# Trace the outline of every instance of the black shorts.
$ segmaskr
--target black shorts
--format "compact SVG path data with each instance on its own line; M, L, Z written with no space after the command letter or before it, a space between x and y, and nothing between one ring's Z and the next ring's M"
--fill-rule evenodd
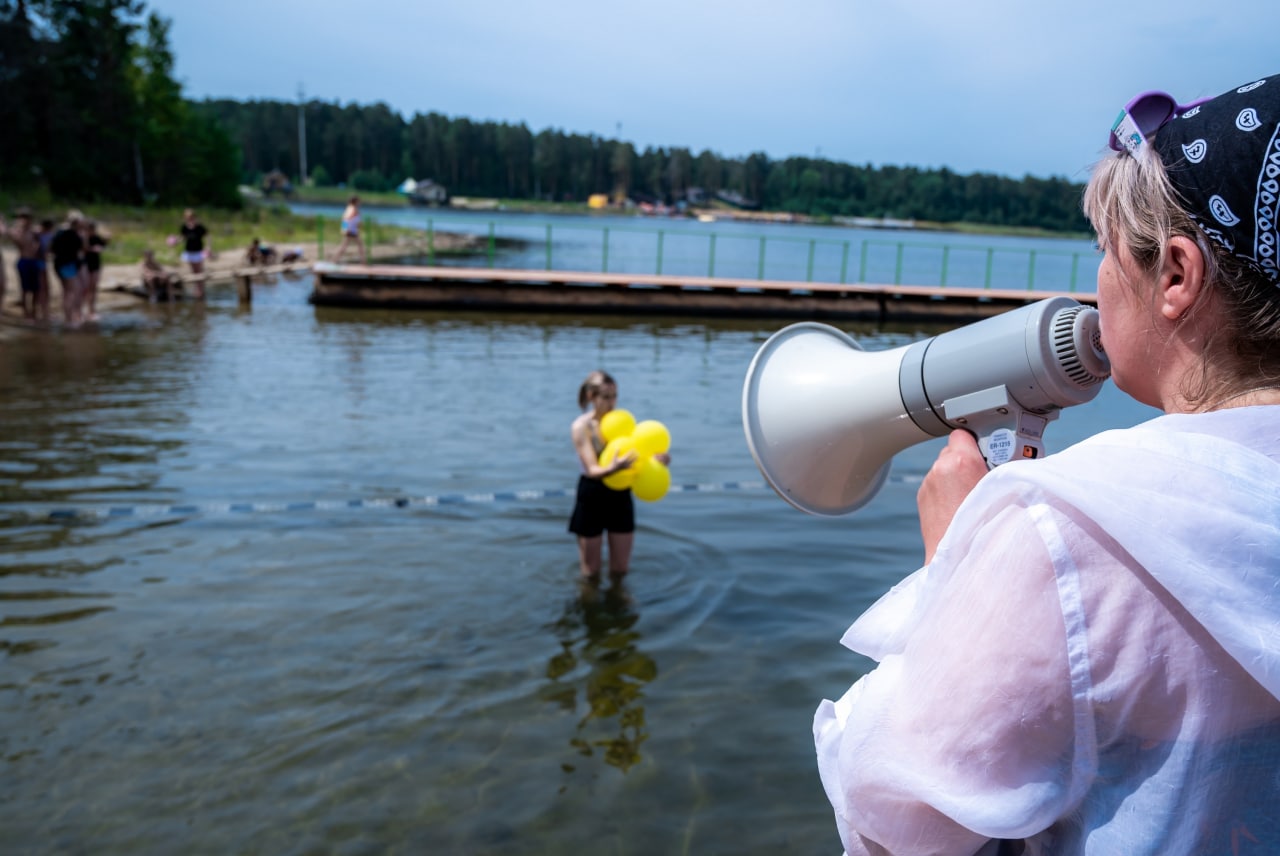
M570 532L583 537L598 537L606 530L612 533L623 534L635 532L633 497L630 490L614 490L604 485L601 480L588 478L584 475L580 477L577 487L576 502L568 528Z

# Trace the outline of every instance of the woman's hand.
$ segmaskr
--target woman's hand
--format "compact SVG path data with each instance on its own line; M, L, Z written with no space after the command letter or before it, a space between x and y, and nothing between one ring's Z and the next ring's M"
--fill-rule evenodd
M637 459L637 453L633 450L621 456L615 451L613 459L606 475L611 475L621 470L630 468Z
M921 529L925 547L925 563L930 562L943 535L949 526L959 506L989 469L980 452L975 438L966 430L954 430L950 435L947 443L925 477L917 494L917 500Z
M652 458L665 466L670 466L671 457L669 453L659 453L654 455Z

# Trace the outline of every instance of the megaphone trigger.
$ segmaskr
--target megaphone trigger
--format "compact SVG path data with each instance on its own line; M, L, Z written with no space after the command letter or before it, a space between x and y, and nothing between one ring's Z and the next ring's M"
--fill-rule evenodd
M1043 456L1044 450L1042 439L1046 425L1058 416L1057 409L1039 415L1023 408L1010 394L1007 386L1003 385L968 394L943 402L942 410L948 422L970 431L977 441L980 449L990 468L1018 459L1033 459Z
M1062 296L1043 300L907 346L870 353L835 327L809 322L791 325L770 337L754 356L743 387L743 420L748 446L764 477L787 502L814 515L837 515L852 512L873 498L886 479L892 456L909 446L962 428L972 432L989 467L1044 456L1043 431L1063 408L1092 400L1109 374L1109 362L1101 349L1097 310Z

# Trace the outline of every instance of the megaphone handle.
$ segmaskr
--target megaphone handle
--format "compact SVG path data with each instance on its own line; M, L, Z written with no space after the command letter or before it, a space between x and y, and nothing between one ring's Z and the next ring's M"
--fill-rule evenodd
M1006 424L994 427L982 433L976 434L980 450L990 469L1015 459L1035 459L1044 456L1043 431L1050 418L1014 408L1011 414L1014 418L1012 427Z
M1043 456L1045 450L1041 440L1022 436L1009 428L999 428L989 434L977 437L980 450L990 469L1018 458L1031 459Z

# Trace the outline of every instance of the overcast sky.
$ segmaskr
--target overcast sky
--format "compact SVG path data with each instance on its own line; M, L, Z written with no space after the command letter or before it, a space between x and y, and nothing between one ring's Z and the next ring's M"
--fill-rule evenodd
M776 159L800 155L852 162L1084 180L1120 107L1139 90L1161 89L1183 102L1280 72L1275 36L1275 0L1077 0L1071 3L1024 0L651 0L623 3L606 0L345 0L147 0L147 8L171 20L177 75L187 96L296 100L300 89L309 97L343 104L384 102L408 118L417 112L525 124L535 133L546 128L629 140L638 146L684 147L738 158L759 150Z

